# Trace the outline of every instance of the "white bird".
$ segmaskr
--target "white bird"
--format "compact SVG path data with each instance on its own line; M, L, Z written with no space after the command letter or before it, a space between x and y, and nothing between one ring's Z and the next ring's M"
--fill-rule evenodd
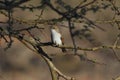
M51 39L53 44L57 46L61 46L64 45L63 39L57 26L52 26L51 29ZM62 52L66 52L66 49L65 48L61 48L62 50Z

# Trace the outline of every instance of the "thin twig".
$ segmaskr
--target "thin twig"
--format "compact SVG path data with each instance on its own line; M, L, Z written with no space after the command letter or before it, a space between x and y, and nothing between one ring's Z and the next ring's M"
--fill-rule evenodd
M115 47L117 46L118 42L120 39L120 37L118 35L117 37L113 45L113 46L112 50L117 60L120 61L120 59L118 55L115 51Z
M68 21L69 29L72 41L74 48L74 52L76 55L77 51L75 41L73 36L72 29L71 20Z

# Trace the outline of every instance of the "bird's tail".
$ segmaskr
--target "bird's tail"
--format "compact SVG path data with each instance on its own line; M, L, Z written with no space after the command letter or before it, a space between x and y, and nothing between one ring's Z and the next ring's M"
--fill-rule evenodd
M66 52L68 51L64 48L60 48L62 49L62 52Z

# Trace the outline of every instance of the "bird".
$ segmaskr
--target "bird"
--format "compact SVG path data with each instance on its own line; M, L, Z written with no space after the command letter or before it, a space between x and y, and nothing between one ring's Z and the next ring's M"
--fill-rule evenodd
M54 25L52 26L51 27L51 39L52 43L56 46L60 46L64 45L64 41L62 36L59 30L58 26ZM62 50L62 52L66 52L66 49L65 48L61 48Z

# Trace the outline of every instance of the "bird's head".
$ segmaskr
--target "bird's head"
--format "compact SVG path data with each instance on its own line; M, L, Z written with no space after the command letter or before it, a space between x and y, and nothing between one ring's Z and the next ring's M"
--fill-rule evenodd
M53 24L52 29L57 29L58 28L55 24L54 26Z
M53 29L59 32L59 29L57 25L53 25L52 27L51 25L51 29Z

